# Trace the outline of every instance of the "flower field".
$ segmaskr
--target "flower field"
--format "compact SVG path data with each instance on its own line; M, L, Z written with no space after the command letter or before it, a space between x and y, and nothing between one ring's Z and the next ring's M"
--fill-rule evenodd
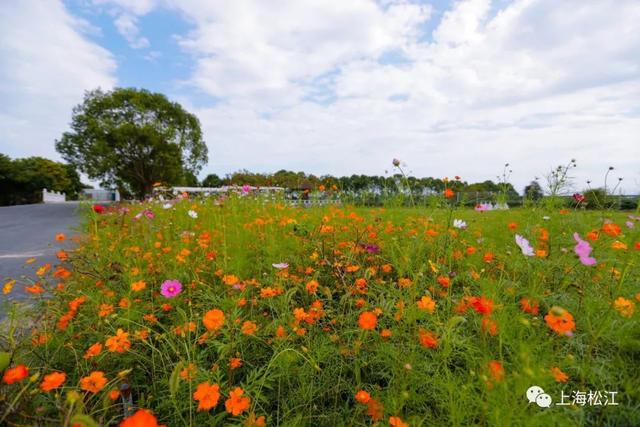
M640 416L640 217L625 212L525 209L480 212L470 209L324 207L296 208L250 196L235 195L224 199L179 199L98 208L84 207L85 220L74 250L58 250L59 265L32 264L41 280L36 283L6 283L3 292L25 285L36 305L11 312L2 329L0 425L120 425L125 426L286 425L290 426L575 425L639 425ZM553 400L548 406L527 391L535 385ZM70 236L51 236L54 245Z

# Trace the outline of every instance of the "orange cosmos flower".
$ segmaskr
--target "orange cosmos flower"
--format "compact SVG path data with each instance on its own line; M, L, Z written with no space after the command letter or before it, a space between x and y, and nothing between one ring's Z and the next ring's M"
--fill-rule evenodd
M113 312L114 308L111 304L100 304L98 313L99 317L104 317L108 316Z
M614 307L623 317L632 318L635 308L633 301L622 297L618 297L614 302Z
M190 362L187 366L180 371L180 377L185 380L192 380L197 372L197 368L195 364L191 363Z
M398 281L398 285L402 288L406 288L410 287L413 283L413 281L409 278L399 278Z
M63 261L63 262L68 260L68 254L63 250L59 250L56 254L57 258L61 261Z
M102 390L108 381L106 377L104 376L104 372L100 371L93 371L89 376L83 377L80 381L80 387L82 390L90 392L95 394Z
M266 425L266 420L264 415L257 417L256 418L256 414L252 412L245 421L245 426L248 427L265 427Z
M481 329L482 331L487 333L492 336L496 336L498 332L498 327L497 322L494 321L494 320L487 317L483 317L481 323Z
M236 369L242 366L242 360L239 358L231 358L229 364L230 369Z
M384 409L382 403L375 399L371 398L367 404L367 409L366 414L372 418L375 421L381 420L384 414Z
M242 326L241 329L241 333L245 334L246 335L253 335L257 330L257 326L255 322L251 321L245 321Z
M551 370L556 382L561 382L563 383L568 381L569 377L566 373L565 373L558 367L553 367Z
M64 241L66 238L64 234L62 233L58 233L57 235L56 233L55 240L58 241Z
M449 188L446 188L444 192L444 194L445 198L449 199L454 197L455 193L454 191Z
M601 228L603 232L613 237L617 237L621 232L621 227L618 225L614 223L605 223Z
M76 298L68 303L70 310L74 312L78 311L79 307L86 302L87 298L86 296L83 296Z
M392 336L392 331L389 329L382 329L380 333L380 336L383 338L388 338Z
M38 268L36 272L36 275L40 277L44 276L51 268L51 264L48 263Z
M494 301L483 296L479 297L470 297L469 300L471 306L479 313L483 315L490 315L493 309Z
M131 284L131 289L135 292L141 291L142 290L146 288L146 284L144 280L138 280L140 281L136 281Z
M534 301L532 301L527 298L522 298L520 301L520 305L522 310L527 313L531 314L536 315L539 313L539 304Z
M504 369L502 363L496 360L493 360L489 361L488 366L489 372L492 378L496 381L500 381L504 380L505 374Z
M2 381L7 384L12 384L21 381L29 375L29 369L24 365L20 364L12 368L6 369L3 376Z
M554 306L544 318L548 326L557 333L561 335L571 336L574 329L575 331L575 324L573 316L565 309L560 307Z
M442 287L447 288L450 286L450 280L448 277L444 276L439 276L437 279L437 283L442 286Z
M282 338L286 336L286 332L285 328L281 325L280 324L276 330L276 334L275 334L277 338Z
M89 359L94 357L100 354L102 350L102 344L100 343L95 343L89 347L85 353L84 357L85 359Z
M225 317L224 313L219 309L213 309L204 314L203 323L207 330L212 331L217 331L223 326Z
M435 309L436 305L436 302L428 296L423 296L417 303L418 308L422 310L428 311L429 313L433 313Z
M409 427L409 424L403 421L402 420L400 417L392 416L389 419L389 425L395 427Z
M596 230L592 230L586 234L586 238L592 241L594 241L598 239L599 237L599 232Z
M518 224L514 222L512 222L508 224L508 229L512 231L516 230L518 228Z
M5 295L9 294L12 290L16 282L16 280L10 280L3 285L3 294Z
M355 397L356 401L362 404L366 404L370 401L371 397L369 393L364 390L360 390L356 393Z
M625 250L629 247L626 244L617 240L616 241L612 243L611 247L614 249L619 250Z
M31 286L25 286L24 289L27 293L33 294L35 295L44 293L44 290L39 283L37 283Z
M120 427L164 427L159 425L156 417L147 410L143 409L140 409L132 415L126 418L120 423Z
M53 372L53 373L45 375L40 385L40 389L45 392L48 392L54 389L58 388L65 382L66 378L66 374L61 372Z
M436 334L430 331L425 330L420 328L419 333L419 338L420 344L424 347L433 349L438 346L438 338Z
M242 397L244 392L242 388L237 387L230 392L230 396L225 402L225 407L228 412L235 416L238 415L248 409L250 405L250 397Z
M364 311L366 312L361 313L358 320L359 327L364 330L372 330L376 328L377 321L377 317L374 313L369 311Z
M495 255L491 252L488 252L484 254L483 259L486 263L490 263L495 259Z
M316 280L312 280L308 282L305 287L307 291L309 294L313 294L317 291L319 284Z
M219 385L217 384L210 385L209 382L205 382L198 385L196 390L193 394L193 399L199 402L198 407L198 411L205 410L209 410L217 405L220 396L219 391Z
M115 336L110 337L106 340L105 344L109 350L109 351L114 352L122 353L131 347L131 343L128 339L129 334L125 332L121 329L118 329Z
M222 279L223 283L230 286L239 283L239 279L237 276L233 275L224 275Z
M113 389L108 392L108 398L112 401L113 401L117 400L120 396L120 391L116 389Z

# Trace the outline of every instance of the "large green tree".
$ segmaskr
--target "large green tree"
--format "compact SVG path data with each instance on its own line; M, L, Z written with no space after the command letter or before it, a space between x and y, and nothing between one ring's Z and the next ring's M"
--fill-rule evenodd
M99 89L85 93L84 102L74 108L70 132L65 132L60 140L56 140L56 148L66 160L93 179L99 179L104 186L116 187L123 192L142 197L150 193L156 181L176 185L185 184L193 178L207 161L207 147L203 140L198 118L185 110L177 103L169 101L163 94L130 88L118 88L107 93Z

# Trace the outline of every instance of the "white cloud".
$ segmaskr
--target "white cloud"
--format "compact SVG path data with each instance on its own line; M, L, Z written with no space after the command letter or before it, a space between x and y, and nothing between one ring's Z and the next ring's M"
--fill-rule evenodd
M87 23L71 16L65 9L61 1L45 0L26 0L17 2L3 2L0 6L0 111L0 152L16 157L39 155L52 158L59 158L54 149L54 140L60 137L70 120L72 107L82 101L83 91L98 87L109 88L116 83L114 76L116 64L111 54L103 48L89 41L82 32L88 28Z
M322 174L383 173L394 156L405 160L416 176L462 176L468 180L496 179L506 161L512 163L514 184L520 189L535 176L541 176L554 166L576 157L579 165L575 172L578 189L589 177L597 184L609 165L614 165L625 178L626 191L640 191L640 168L634 162L640 155L640 106L640 39L636 30L640 17L640 3L633 0L571 0L457 1L438 16L429 5L406 1L338 0L282 0L276 3L259 0L216 2L202 0L92 0L114 9L123 34L129 34L134 42L139 36L136 20L158 7L178 13L193 26L190 32L174 36L193 59L191 76L177 83L171 95L200 116L212 160L206 172L224 173L243 168L266 172L286 168ZM209 107L193 102L188 88L216 97Z
M576 184L579 188L589 176L595 183L609 164L614 164L626 178L629 191L640 189L640 169L630 160L639 156L640 121L637 100L640 93L640 39L637 35L640 4L634 1L576 1L526 0L495 4L488 0L459 1L444 13L430 40L423 34L430 8L396 1L385 7L373 2L283 2L281 8L270 7L264 2L235 2L229 7L219 7L192 0L173 5L194 22L195 30L182 38L182 45L194 54L196 65L190 83L205 92L223 99L216 107L198 109L210 147L213 170L227 171L243 167L265 171L283 168L303 169L318 173L382 173L392 157L405 158L416 175L463 175L472 180L495 178L507 160L514 166L514 181L519 188L535 176L542 176L553 166L577 157ZM309 101L321 93L322 105Z
M139 36L139 29L137 25L137 19L135 16L127 14L121 14L115 19L114 24L119 33L124 37L132 48L135 49L147 48L150 44L147 38Z

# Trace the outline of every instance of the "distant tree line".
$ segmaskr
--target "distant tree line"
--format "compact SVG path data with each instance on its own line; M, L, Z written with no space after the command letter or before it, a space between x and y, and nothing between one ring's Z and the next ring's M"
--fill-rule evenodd
M8 205L38 203L42 201L42 189L45 188L51 191L56 191L66 193L68 199L76 199L83 188L88 188L82 184L78 174L73 166L41 157L32 157L13 159L6 155L0 153L0 205Z
M510 183L496 183L490 180L470 184L465 181L450 179L445 183L445 179L429 177L418 178L413 176L408 176L406 182L401 174L397 174L385 176L367 175L356 175L337 177L330 175L324 175L318 176L301 172L281 170L271 174L263 173L256 173L245 170L241 170L221 177L215 174L208 174L199 185L203 187L216 187L224 185L242 185L246 184L259 187L274 186L283 187L289 189L316 189L322 186L327 190L334 189L344 191L383 191L390 192L407 191L407 184L411 191L417 194L422 194L432 192L442 192L446 187L458 192L469 192L492 193L505 192L512 197L519 197L518 193Z

